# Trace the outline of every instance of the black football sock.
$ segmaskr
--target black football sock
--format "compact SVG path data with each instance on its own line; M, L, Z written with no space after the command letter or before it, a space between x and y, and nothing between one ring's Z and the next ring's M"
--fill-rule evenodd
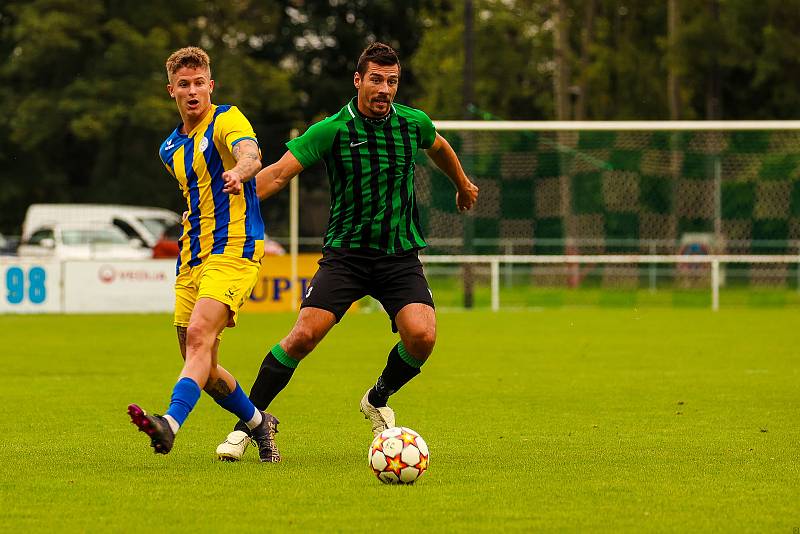
M288 384L299 362L287 354L277 343L265 357L250 392L249 398L257 409L264 411L274 399ZM249 432L244 424L239 420L234 429Z
M404 346L399 342L392 349L389 354L386 366L373 388L369 391L368 398L369 403L375 407L383 407L387 405L388 398L414 377L421 372L420 368L424 362L417 360L407 352Z

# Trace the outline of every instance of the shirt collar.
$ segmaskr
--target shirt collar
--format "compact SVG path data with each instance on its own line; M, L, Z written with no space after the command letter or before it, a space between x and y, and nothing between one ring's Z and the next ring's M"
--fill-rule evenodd
M350 115L354 118L358 115L363 121L375 126L381 126L387 123L387 122L396 111L393 103L392 105L391 103L389 112L384 116L380 118L371 118L364 115L357 107L357 97L353 97L347 106Z

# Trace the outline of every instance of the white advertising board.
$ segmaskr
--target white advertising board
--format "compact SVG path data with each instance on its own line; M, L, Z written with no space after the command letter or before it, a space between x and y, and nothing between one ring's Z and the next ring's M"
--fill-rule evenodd
M144 261L65 261L63 274L64 284L64 313L99 313L108 312L115 313L138 312L173 312L174 305L175 260L148 260Z
M14 257L0 257L0 282L2 289L0 296L0 313L57 313L62 311L61 288L61 263L57 262L32 259L22 259Z

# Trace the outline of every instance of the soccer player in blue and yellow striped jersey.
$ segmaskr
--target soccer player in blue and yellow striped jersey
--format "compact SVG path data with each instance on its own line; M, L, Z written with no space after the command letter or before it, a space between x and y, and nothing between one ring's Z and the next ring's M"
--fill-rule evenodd
M195 405L203 389L221 406L237 416L250 430L259 448L261 461L279 461L279 456L273 440L278 421L274 417L255 408L232 375L217 363L220 336L223 328L235 326L239 309L248 298L257 280L260 262L264 252L264 228L260 213L255 181L248 181L236 196L223 191L226 181L233 179L248 180L261 169L260 155L254 131L247 119L235 106L211 104L211 97L214 87L208 55L201 48L187 47L174 52L167 60L168 92L176 102L182 121L160 146L160 156L169 173L176 178L187 204L188 215L185 219L177 265L175 316L174 320L184 364L180 377L173 390L170 405L164 416L149 414L133 403L127 409L133 423L150 437L155 452L165 454L171 450L175 435Z

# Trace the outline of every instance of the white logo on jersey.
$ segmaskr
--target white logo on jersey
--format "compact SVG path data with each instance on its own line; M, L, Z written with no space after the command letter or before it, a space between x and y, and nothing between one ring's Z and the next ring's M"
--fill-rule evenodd
M199 149L202 153L203 152L207 149L209 144L208 142L208 138L204 137L203 137L201 141L200 140Z
M165 150L169 151L170 150L176 147L173 144L173 140L170 138L167 142L165 148Z
M309 298L313 289L313 286L309 286L306 293L305 298Z
M360 142L356 143L352 142L350 143L350 147L353 148L361 145L367 143L366 139L365 141Z

